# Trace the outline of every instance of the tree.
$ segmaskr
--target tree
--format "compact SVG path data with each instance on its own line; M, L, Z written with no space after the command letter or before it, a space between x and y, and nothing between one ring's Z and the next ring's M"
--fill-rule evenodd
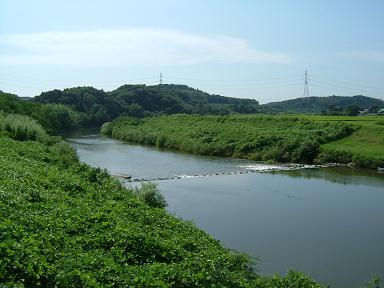
M360 108L359 106L355 105L350 105L346 107L346 114L349 116L357 116L359 114Z

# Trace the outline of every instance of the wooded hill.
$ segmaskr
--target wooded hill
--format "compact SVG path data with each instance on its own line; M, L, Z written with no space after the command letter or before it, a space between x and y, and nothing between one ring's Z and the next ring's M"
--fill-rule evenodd
M384 101L382 100L364 96L360 95L349 97L351 96L335 96L321 97L313 96L305 98L299 98L293 99L277 102L273 102L261 105L260 106L260 110L265 113L317 113L315 114L325 113L329 111L338 111L340 112L344 110L349 106L356 106L362 109L371 109L373 113L379 108L384 108Z
M108 92L90 87L78 87L44 92L33 98L18 97L18 96L0 91L0 110L5 112L30 116L35 119L50 133L56 133L83 127L98 126L111 121L120 116L143 117L176 114L212 114L221 115L237 113L245 114L258 113L297 113L339 115L354 115L350 111L355 112L361 109L369 109L373 113L384 106L384 101L364 96L355 96L351 97L341 96L317 97L300 98L261 105L254 99L242 99L210 94L184 85L172 85L164 84L151 86L141 85L124 85L112 91Z
M60 104L43 104L35 102L30 99L22 98L16 95L0 91L0 112L3 112L7 114L13 114L26 115L33 118L39 122L48 132L53 133L79 128L83 125L83 116L66 105Z
M33 98L33 101L39 103L62 104L70 106L76 111L85 114L87 118L86 121L95 124L101 124L114 119L119 116L124 116L143 117L156 115L181 113L186 114L216 114L243 113L256 113L258 110L258 101L251 99L242 99L210 94L184 85L163 84L151 86L141 85L124 85L113 91L107 92L90 87L80 87L44 92L40 95Z

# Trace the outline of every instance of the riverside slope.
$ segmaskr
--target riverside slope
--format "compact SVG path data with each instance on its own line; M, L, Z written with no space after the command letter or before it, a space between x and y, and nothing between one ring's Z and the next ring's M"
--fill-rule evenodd
M75 151L58 137L49 137L33 119L29 117L0 114L0 282L2 287L273 287L320 287L317 283L300 273L290 272L285 276L262 277L256 274L249 256L235 252L222 246L220 242L214 239L191 223L178 219L162 208L152 208L135 195L132 190L125 188L105 171L78 162Z

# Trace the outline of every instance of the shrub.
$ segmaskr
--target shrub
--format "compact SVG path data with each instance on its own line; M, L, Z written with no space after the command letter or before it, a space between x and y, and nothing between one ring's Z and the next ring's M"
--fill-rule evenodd
M347 151L335 150L326 149L322 149L320 153L318 155L315 161L317 163L329 163L333 162L342 163L346 164L352 161L352 153Z
M146 203L148 206L156 208L163 208L167 206L167 203L164 197L160 192L156 184L151 182L142 182L140 188L135 187L134 192L134 194Z
M55 155L58 163L66 167L70 166L71 164L79 162L78 161L78 157L75 149L68 144L67 142L61 141L57 143L56 143L49 147L49 148L54 156Z
M26 141L28 140L44 142L48 139L48 135L45 131L40 124L39 124L33 119L29 117L15 114L10 114L3 117L3 118L0 124L0 130L7 132L10 137L16 140L22 141Z
M107 136L112 136L112 127L111 122L107 122L103 124L100 129L100 133Z

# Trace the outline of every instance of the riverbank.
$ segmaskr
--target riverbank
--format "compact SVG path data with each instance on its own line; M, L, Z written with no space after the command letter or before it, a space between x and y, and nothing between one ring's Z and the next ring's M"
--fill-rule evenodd
M292 115L286 116L240 115L218 116L198 116L174 115L172 116L162 116L143 119L125 118L119 118L102 126L101 132L113 138L136 143L154 145L202 155L212 155L243 158L270 163L310 163L321 164L335 162L346 164L351 162L360 167L377 168L384 164L384 152L382 148L384 144L384 121L379 117L347 117Z
M94 167L102 167L114 174L130 175L132 179L167 179L155 181L168 202L167 210L177 216L191 221L232 249L245 252L259 260L257 265L260 275L271 275L275 273L283 275L290 269L306 273L321 283L336 287L346 288L364 286L373 274L383 276L380 256L384 253L384 248L379 240L384 238L384 229L378 224L384 215L380 205L384 200L382 190L384 186L383 175L372 169L351 169L343 165L335 167L322 168L309 165L295 165L298 169L286 171L275 171L281 165L258 164L251 160L223 157L205 156L149 146L129 143L95 134L82 134L69 139L72 146L77 150L80 160ZM131 182L127 183L123 180L126 185L136 187L141 185ZM358 256L361 261L350 261ZM250 172L255 170L268 172Z
M300 273L290 272L285 276L262 277L256 274L249 256L235 252L222 246L219 242L190 223L176 218L163 209L150 207L136 196L133 190L125 188L105 171L78 162L73 149L59 139L43 134L36 138L34 132L43 130L38 124L25 117L6 127L0 126L0 227L1 231L0 238L0 282L7 287L21 286L66 287L254 287L321 287L313 281Z

